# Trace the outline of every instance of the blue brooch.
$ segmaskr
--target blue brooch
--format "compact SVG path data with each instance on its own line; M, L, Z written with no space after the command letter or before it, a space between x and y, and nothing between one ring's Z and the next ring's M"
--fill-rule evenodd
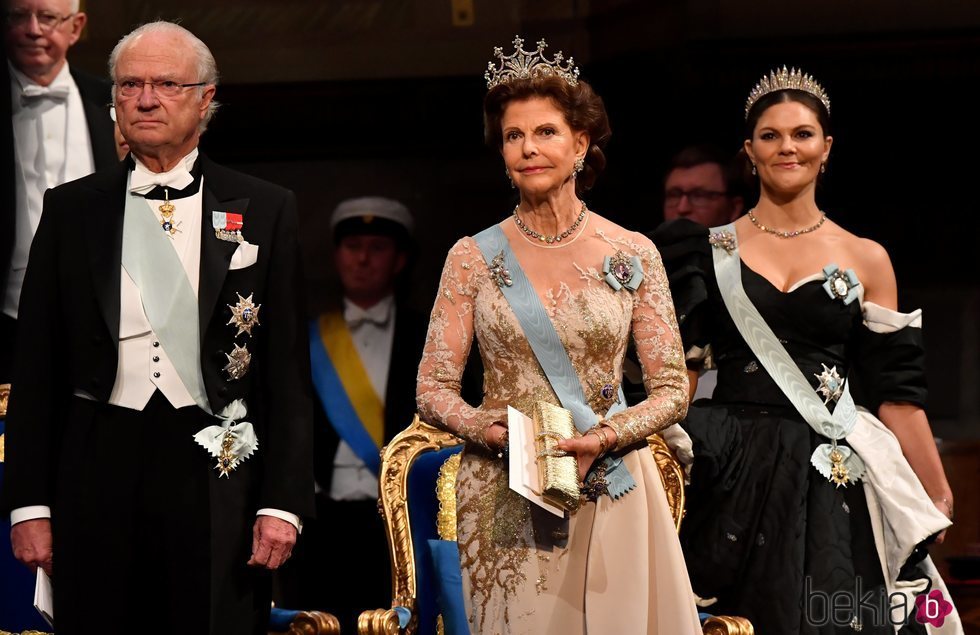
M644 276L639 256L627 256L623 251L618 251L612 256L605 256L602 271L605 276L605 280L616 292L624 287L632 291L636 291Z
M847 305L854 301L858 296L858 290L861 285L853 269L848 269L842 272L836 263L832 263L823 268L823 273L825 280L822 286L832 299L841 299Z

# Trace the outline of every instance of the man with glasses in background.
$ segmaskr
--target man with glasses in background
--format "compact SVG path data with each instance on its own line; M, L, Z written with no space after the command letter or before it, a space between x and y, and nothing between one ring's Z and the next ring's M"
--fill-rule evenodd
M672 157L664 183L663 217L666 222L684 219L706 227L715 227L734 221L743 213L746 188L745 179L740 177L732 157L712 145L692 145L684 148ZM637 403L646 397L639 366L631 347L624 364L624 389L629 404ZM694 399L711 396L716 382L716 373L708 362L705 366L709 369L699 379ZM684 231L682 224L666 223L649 235L656 245L660 232Z
M66 57L69 49L79 40L87 20L86 14L79 11L79 0L2 0L5 55L7 59L0 70L0 110L3 114L0 165L2 171L3 197L0 201L0 298L2 302L0 321L0 384L10 383L10 367L20 295L32 240L39 220L45 190L92 173L117 161L113 141L113 125L106 107L111 98L109 82L84 73L68 65Z
M664 202L663 211L665 221L685 219L709 228L727 224L738 218L743 213L745 188L744 179L740 179L732 156L711 145L696 145L683 148L671 160L664 184ZM705 365L706 370L699 379L694 399L711 396L717 380L713 365L708 361ZM650 235L656 245L659 233L665 229L661 227Z
M0 247L0 392L4 396L9 389L20 296L30 248L41 214L44 190L86 175L117 160L112 145L112 126L106 106L110 99L110 83L70 67L65 58L70 47L77 42L86 23L86 14L79 12L79 0L0 0L0 25L3 29L5 60L0 65ZM5 518L0 524L0 629L16 631L46 627L33 607L34 578L28 570L12 560L8 543L9 529ZM3 476L4 424L0 415L0 482Z
M731 163L731 158L712 145L687 146L672 158L664 185L664 219L668 221L684 217L706 227L719 226L733 221L742 214L744 206L743 194Z
M309 354L298 247L296 201L291 191L220 166L199 153L198 142L216 107L217 67L203 41L177 24L154 21L121 38L109 58L116 118L131 151L128 160L48 191L23 287L14 380L9 407L3 506L11 512L13 552L23 564L53 573L55 618L58 635L116 634L255 635L266 631L271 597L271 572L289 558L303 518L313 514L312 404L309 393Z

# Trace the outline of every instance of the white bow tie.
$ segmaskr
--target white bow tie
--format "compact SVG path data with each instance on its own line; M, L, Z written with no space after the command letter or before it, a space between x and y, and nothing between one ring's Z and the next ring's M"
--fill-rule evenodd
M60 101L64 101L69 97L70 87L66 85L52 86L41 86L33 84L29 84L22 89L21 96L21 104L27 104L34 100L44 98Z
M354 329L366 323L370 323L380 326L386 325L390 316L390 304L382 303L365 310L355 305L348 305L344 311L344 317L349 328Z
M134 193L144 195L158 185L176 189L183 189L193 182L193 177L185 165L186 161L182 161L168 172L160 173L153 173L138 163L131 175L130 190Z

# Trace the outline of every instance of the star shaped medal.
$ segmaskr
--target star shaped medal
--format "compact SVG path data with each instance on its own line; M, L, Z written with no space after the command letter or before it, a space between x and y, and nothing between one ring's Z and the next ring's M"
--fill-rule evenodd
M838 372L836 366L829 368L824 364L822 364L823 372L814 375L819 381L817 392L824 397L824 403L825 405L831 401L837 401L843 393L844 385L844 380Z
M238 380L247 374L251 360L251 354L246 347L235 344L232 353L224 353L228 361L223 370L228 373L231 380Z
M232 312L232 316L227 324L236 326L238 330L235 337L244 333L250 336L253 327L259 325L259 312L261 305L257 305L253 303L253 294L249 294L248 298L243 298L240 294L236 293L238 301L234 306L227 305Z

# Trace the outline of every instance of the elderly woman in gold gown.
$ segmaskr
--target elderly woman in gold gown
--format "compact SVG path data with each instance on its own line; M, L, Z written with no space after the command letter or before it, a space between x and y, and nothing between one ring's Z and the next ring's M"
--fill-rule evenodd
M536 51L526 51L518 38L515 52L490 65L484 109L487 143L498 149L520 200L512 214L487 231L498 232L514 259L508 264L485 256L474 237L461 238L447 254L418 377L418 405L422 418L466 440L457 482L458 542L467 615L473 633L636 633L682 635L701 632L691 588L658 470L644 439L681 419L686 411L688 382L677 325L659 252L646 237L616 225L588 208L579 196L591 186L606 162L602 150L611 132L602 101L560 55L549 61L540 42ZM507 459L507 405L529 415L536 400L560 405L559 396L535 355L513 307L503 293L519 266L567 354L595 421L594 427L560 443L561 449L576 457L580 475L595 487L576 510L558 518L509 489ZM617 407L623 359L631 335L635 341L649 399L631 408ZM460 396L460 379L475 334L485 373L483 404L472 408ZM621 463L633 482L628 491L604 491L602 472L592 469L609 458Z

